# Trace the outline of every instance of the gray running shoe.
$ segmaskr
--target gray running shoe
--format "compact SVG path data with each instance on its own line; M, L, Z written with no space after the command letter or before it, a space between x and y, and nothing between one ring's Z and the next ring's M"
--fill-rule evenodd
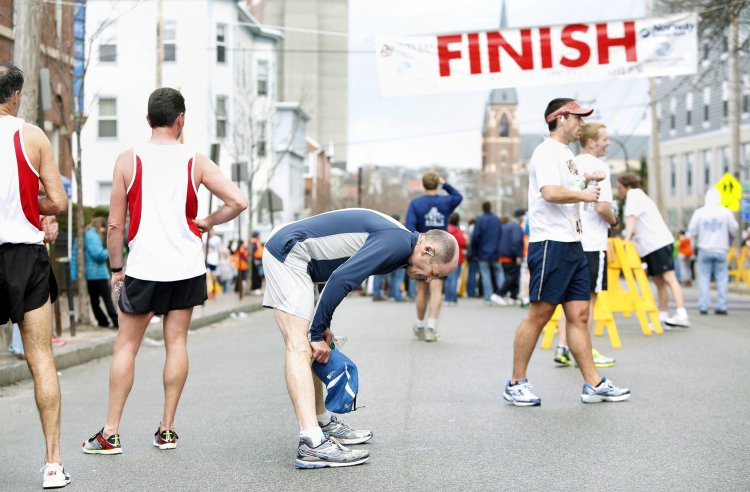
M436 342L442 340L442 338L436 329L426 328L424 334L424 340L427 342Z
M583 385L583 390L581 396L581 400L585 403L595 403L608 401L611 402L617 402L627 400L631 395L630 389L616 387L608 378L603 378L602 382L595 387L587 383Z
M373 435L371 430L356 430L346 423L333 416L330 422L326 425L320 427L325 434L334 438L343 445L347 445L360 444L369 441Z
M317 447L312 447L312 441L305 437L300 437L297 456L295 463L295 468L315 468L352 466L364 463L369 460L369 451L351 450L338 443L335 439L329 436Z
M424 340L425 338L425 328L419 326L415 323L413 327L413 332L416 337L420 340Z

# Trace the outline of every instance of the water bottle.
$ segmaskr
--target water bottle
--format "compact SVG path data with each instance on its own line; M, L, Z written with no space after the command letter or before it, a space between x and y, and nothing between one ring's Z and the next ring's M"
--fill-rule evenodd
M340 350L347 341L349 339L345 336L340 336L334 335L331 340L330 347L332 349L338 349Z
M596 210L596 203L598 202L585 202L584 205L584 211L588 212L592 212ZM587 188L594 188L598 186L597 182L592 180L588 182Z

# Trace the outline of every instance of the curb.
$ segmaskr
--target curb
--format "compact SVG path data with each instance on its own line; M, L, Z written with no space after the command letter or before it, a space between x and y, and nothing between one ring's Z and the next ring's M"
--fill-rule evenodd
M62 349L54 355L56 367L58 371L79 365L111 355L113 350L116 334L112 334L91 342L79 345L69 350ZM228 319L231 313L236 312L252 313L263 308L260 303L239 305L233 309L227 309L192 319L188 330L195 330ZM0 368L0 387L31 379L31 375L25 361L14 361L6 366ZM144 337L156 340L163 340L163 332L162 327L154 325L147 328Z

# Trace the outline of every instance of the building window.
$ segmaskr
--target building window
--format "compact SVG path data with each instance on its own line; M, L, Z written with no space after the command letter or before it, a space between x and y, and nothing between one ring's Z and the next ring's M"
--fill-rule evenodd
M216 108L215 112L216 116L216 138L225 138L227 135L227 96L217 96L216 101Z
M98 113L99 117L98 122L98 136L101 138L117 138L117 99L112 97L100 97L98 101Z
M686 126L689 130L692 124L693 96L693 93L687 93L685 99L686 115L685 113L686 119Z
M257 123L257 136L258 136L256 144L257 152L257 157L262 157L266 156L267 151L266 146L266 121L262 120Z
M96 202L97 206L108 206L110 203L110 198L112 186L112 181L98 181L96 188Z
M216 59L217 63L226 63L226 24L217 24L216 31Z
M677 182L676 177L676 173L675 156L670 156L669 159L670 184L670 196L676 196L676 186Z
M710 120L710 105L711 91L709 87L705 87L703 93L703 119L704 123L708 123Z
M266 96L268 93L269 67L269 63L268 60L259 60L257 64L257 96Z
M710 45L707 41L703 46L702 55L703 53L703 60L709 60L710 52Z
M108 24L104 23L100 28L99 57L99 62L106 63L117 63L117 48L116 25L113 21Z
M676 118L675 119L676 105L676 99L671 97L670 102L670 124L669 126L670 130L675 130Z
M163 25L163 40L164 62L176 62L176 21L165 21Z
M722 81L722 115L725 119L728 117L728 85L727 81Z
M692 153L686 153L684 156L684 160L686 171L686 195L691 196L693 193L693 157Z
M730 163L729 150L729 146L722 146L720 150L722 170L723 175L729 171Z
M500 119L499 126L499 132L498 132L500 137L509 137L509 120L506 114L503 114Z
M703 150L702 153L703 179L704 191L709 189L711 181L711 150Z
M656 109L656 114L657 120L656 125L657 123L657 128L661 129L662 112L662 108L661 103L657 102Z

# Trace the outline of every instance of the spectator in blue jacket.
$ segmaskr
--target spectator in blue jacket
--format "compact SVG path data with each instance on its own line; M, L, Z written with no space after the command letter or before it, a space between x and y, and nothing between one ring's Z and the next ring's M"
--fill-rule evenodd
M114 306L111 295L109 269L107 265L108 257L108 252L103 240L107 228L106 219L102 217L95 217L88 226L84 238L84 254L86 282L92 309L99 327L110 327L109 321L100 306L100 299L103 300L107 313L112 322L112 329L118 329L119 325L117 312ZM74 242L71 263L71 276L73 280L77 280L77 242Z
M508 294L515 305L521 302L518 299L520 283L520 270L523 260L523 230L521 224L525 211L522 209L517 209L514 214L515 220L510 220L506 217L501 218L502 228L502 233L499 248L500 262L502 266L504 274L504 282L498 293L499 296L504 299Z
M413 232L425 233L433 229L447 231L448 221L450 216L463 199L462 195L450 185L435 171L428 171L423 176L424 195L411 201L408 208L406 219L406 228ZM417 288L416 297L417 319L413 329L417 338L430 342L438 341L440 338L437 332L436 326L443 298L443 279L438 278L429 283L417 280L416 284ZM447 195L438 195L438 189L441 185ZM429 296L429 314L425 324L426 309Z
M503 299L494 292L498 289L503 285L504 275L499 263L499 246L502 233L500 220L491 210L491 204L488 200L482 204L483 214L476 218L471 239L471 249L479 264L480 274L483 294L486 304L506 305Z

